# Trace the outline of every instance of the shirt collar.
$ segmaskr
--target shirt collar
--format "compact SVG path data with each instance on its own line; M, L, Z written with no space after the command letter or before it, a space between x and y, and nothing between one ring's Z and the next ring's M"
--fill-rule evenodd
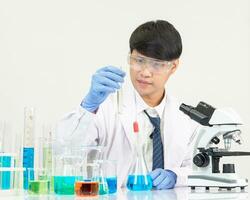
M145 103L145 102L142 98L135 89L135 97L136 111L137 115L145 111L143 110L146 110L149 115L153 117L159 116L161 119L162 117L165 106L166 100L166 92L165 90L164 96L160 104L155 107L151 107Z

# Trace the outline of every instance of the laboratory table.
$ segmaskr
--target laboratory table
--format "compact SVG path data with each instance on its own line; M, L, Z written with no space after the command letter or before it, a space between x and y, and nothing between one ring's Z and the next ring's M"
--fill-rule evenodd
M228 191L224 190L221 191L215 190L206 191L202 188L195 191L191 191L189 187L180 187L175 189L167 190L155 190L144 192L132 192L125 189L121 189L114 195L101 195L97 197L93 198L89 198L77 197L73 195L43 195L40 196L36 195L30 195L26 194L18 195L4 195L6 196L0 194L0 199L13 200L91 200L89 199L98 200L185 200L200 199L204 200L217 199L215 200L222 199L226 200L241 199L249 199L248 191L249 193L249 188L247 188L243 191L237 190Z

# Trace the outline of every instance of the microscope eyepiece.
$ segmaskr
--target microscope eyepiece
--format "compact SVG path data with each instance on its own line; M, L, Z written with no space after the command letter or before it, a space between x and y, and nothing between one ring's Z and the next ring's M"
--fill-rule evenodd
M179 109L184 112L184 113L188 115L188 113L189 113L191 109L193 109L195 108L189 105L185 105L187 104L182 103Z
M189 105L183 104L182 103L179 109L189 116L192 119L201 124L205 126L212 126L209 124L209 120L210 120L215 109L216 108L214 108L208 104L204 102L200 102L196 107L193 107Z

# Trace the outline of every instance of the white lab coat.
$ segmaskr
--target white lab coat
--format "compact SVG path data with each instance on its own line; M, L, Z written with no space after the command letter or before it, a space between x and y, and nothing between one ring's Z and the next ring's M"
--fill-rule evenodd
M114 95L110 95L101 105L98 110L97 114L93 114L80 107L65 116L58 124L56 134L58 139L62 141L71 141L71 145L77 146L86 145L102 145L106 146L106 153L107 159L117 160L118 186L122 186L126 183L126 179L130 168L133 162L133 155L135 138L133 132L133 127L135 108L135 90L130 88L124 95L122 111L118 116L116 110L117 108L114 102ZM180 105L174 98L167 94L164 115L164 138L163 144L164 146L164 164L165 168L174 171L178 176L176 186L183 186L187 185L187 176L191 169L192 140L196 124L193 124L190 119L179 110Z

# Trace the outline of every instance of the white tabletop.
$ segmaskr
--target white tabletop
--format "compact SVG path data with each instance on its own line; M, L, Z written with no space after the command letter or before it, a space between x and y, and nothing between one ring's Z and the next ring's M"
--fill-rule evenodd
M208 192L202 189L192 192L188 187L184 187L180 188L176 188L171 190L155 190L144 192L133 192L123 189L118 190L117 194L113 195L101 195L95 198L80 198L76 196L72 195L39 195L41 196L35 195L29 195L25 194L19 195L4 195L0 193L0 199L13 200L71 200L83 200L87 199L102 200L191 200L200 199L204 200L217 199L215 200L221 199L225 199L223 200L230 199L230 200L237 199L248 199L249 195L248 194L249 188L246 188L246 191L233 190L231 191L223 191L213 190Z

